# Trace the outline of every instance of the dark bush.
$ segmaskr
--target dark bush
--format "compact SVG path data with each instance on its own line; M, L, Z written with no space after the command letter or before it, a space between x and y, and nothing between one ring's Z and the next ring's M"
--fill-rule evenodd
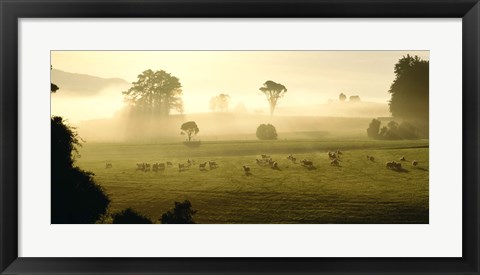
M73 166L77 150L77 146L80 146L77 135L73 128L64 123L61 117L52 117L51 120L51 183L51 222L54 224L74 224L95 223L105 214L110 202L102 187L95 183L93 173L85 171Z
M140 214L131 208L128 208L123 210L118 213L113 214L113 224L151 224L153 223L149 218L145 216Z
M185 200L183 203L179 202L175 202L175 207L171 210L163 214L160 220L162 224L194 224L193 216L198 211L196 211L192 209L192 205L189 200Z
M403 122L399 125L398 130L398 132L401 138L402 137L404 139L414 139L418 138L418 129L411 124L407 122Z
M370 138L377 139L379 138L379 134L381 122L380 121L376 119L372 119L371 124L370 122L369 127L367 130L367 136Z
M258 126L256 133L257 138L261 140L276 140L277 138L277 134L276 130L274 126L270 124L260 124L262 125Z

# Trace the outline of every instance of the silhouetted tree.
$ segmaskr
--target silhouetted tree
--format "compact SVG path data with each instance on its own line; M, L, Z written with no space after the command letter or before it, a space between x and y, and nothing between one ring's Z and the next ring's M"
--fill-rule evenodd
M192 137L199 133L199 129L197 125L194 121L190 121L183 123L181 126L181 134L183 135L187 135L188 141L191 141Z
M346 99L347 98L345 94L341 93L339 96L339 100L340 102L344 102Z
M153 222L147 217L141 214L140 214L131 208L128 208L112 215L113 219L113 224L152 224Z
M394 117L409 121L418 121L428 125L429 115L429 61L422 60L417 56L413 57L408 55L400 59L396 64L394 70L396 77L391 86L389 92L391 95L391 99L389 103L390 111Z
M77 147L80 146L79 139L76 132L69 126L64 123L61 117L51 117L51 181L51 222L55 224L70 224L93 223L106 213L110 201L103 188L94 181L93 173L84 171L77 167L73 167L77 151Z
M379 134L381 122L380 121L376 119L372 119L371 124L370 122L369 127L367 130L367 136L374 139L378 139L379 138Z
M224 112L228 111L230 100L230 96L222 93L217 96L213 97L212 97L209 103L209 107L213 112L217 111Z
M178 78L162 70L158 71L153 71L149 69L138 75L138 80L132 83L132 87L126 91L122 92L127 103L132 109L134 114L148 116L165 116L169 115L172 109L182 113L183 109L182 93L181 84Z
M190 201L188 200L183 201L185 202L179 202L175 201L175 207L171 210L163 214L160 220L162 224L194 224L193 216L195 215L197 211L192 209L192 205Z
M286 87L284 85L268 80L263 85L259 90L266 95L270 108L270 114L272 117L276 106L279 99L282 98L287 91Z
M277 134L276 130L274 126L270 124L260 124L262 125L258 126L256 133L257 138L261 140L276 140L277 138Z

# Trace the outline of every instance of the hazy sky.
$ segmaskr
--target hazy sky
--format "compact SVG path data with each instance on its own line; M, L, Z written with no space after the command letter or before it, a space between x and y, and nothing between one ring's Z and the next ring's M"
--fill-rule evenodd
M185 113L208 111L208 103L211 97L220 93L228 93L231 97L231 108L242 101L250 111L257 108L268 109L267 101L259 89L265 81L270 80L283 84L288 90L284 98L279 101L278 106L293 106L319 104L324 103L329 99L338 99L339 92L348 95L359 95L363 101L387 102L389 98L388 90L394 78L394 65L404 54L417 55L424 59L429 60L429 51L157 51L59 51L51 53L51 63L54 68L68 72L86 74L107 78L122 78L129 82L135 81L138 74L148 69L163 70L179 78L183 88ZM118 97L114 94L112 101L118 105L122 98L121 91L118 91ZM104 114L107 118L113 114Z

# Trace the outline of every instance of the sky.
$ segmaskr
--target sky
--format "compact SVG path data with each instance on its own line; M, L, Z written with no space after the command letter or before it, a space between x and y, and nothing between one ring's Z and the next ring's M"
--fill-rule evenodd
M429 51L51 51L51 63L53 68L67 72L86 74L106 78L122 78L129 82L136 81L138 75L148 69L165 71L179 78L182 86L185 113L209 112L208 103L211 97L223 93L230 95L231 99L230 107L233 108L239 103L246 105L248 110L268 109L267 101L259 89L268 79L284 85L287 89L287 93L278 103L278 107L300 106L326 103L330 99L338 99L338 94L343 93L349 96L358 94L363 101L381 102L386 103L390 97L388 90L394 78L394 64L406 54L417 55L423 59L429 60ZM114 110L120 108L123 101L121 91L109 93L112 98L102 99L106 112L95 113L97 117L111 117ZM62 106L70 110L76 106ZM112 102L110 108L107 102Z

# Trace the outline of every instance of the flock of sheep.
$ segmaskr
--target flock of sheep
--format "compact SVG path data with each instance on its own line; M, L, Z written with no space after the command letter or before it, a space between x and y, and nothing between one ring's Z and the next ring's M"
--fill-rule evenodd
M169 161L162 163L136 163L136 171L148 172L151 171L155 172L164 171L169 167L173 167L173 163ZM279 163L270 156L262 154L260 159L256 158L256 164L262 167L269 167L275 170L280 170ZM300 164L309 170L316 169L312 161L307 159L304 159L297 162L297 157L290 155L286 158L294 164ZM330 160L330 166L340 166L341 161L340 156L344 154L339 150L327 153ZM401 162L391 161L386 162L386 168L398 171L403 171L402 163L408 160L403 156L398 160ZM216 161L206 161L198 164L199 171L207 171L207 169L212 170L219 167ZM178 169L180 173L196 165L196 161L188 159L185 163L178 163ZM252 175L250 166L243 165L243 170L246 176ZM375 158L367 154L366 159L372 162L375 162ZM413 160L411 165L416 166L418 165L418 160ZM107 163L105 168L111 168L113 167L112 163Z
M154 164L146 163L137 163L136 166L136 170L139 171L145 172L154 171L152 172L164 171L169 167L173 167L173 163L169 161L162 163L152 163ZM199 166L199 170L203 171L207 170L207 167L211 170L218 168L217 162L213 161L207 161L209 162L200 163ZM188 159L185 163L178 163L178 168L179 172L182 172L190 168L195 165L197 163L193 160ZM112 168L112 164L108 163L106 168Z

